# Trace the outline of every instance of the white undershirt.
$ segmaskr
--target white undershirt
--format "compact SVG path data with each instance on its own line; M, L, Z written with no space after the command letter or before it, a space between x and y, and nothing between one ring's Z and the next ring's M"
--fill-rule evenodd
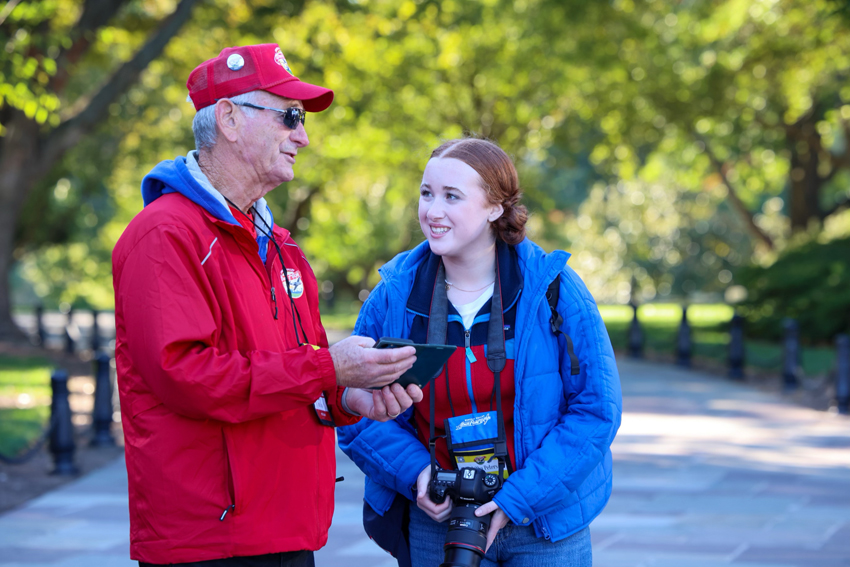
M492 297L494 289L494 283L492 283L486 288L485 288L479 297L471 302L463 305L455 306L456 309L462 318L464 327L467 331L470 329L476 315L486 302Z

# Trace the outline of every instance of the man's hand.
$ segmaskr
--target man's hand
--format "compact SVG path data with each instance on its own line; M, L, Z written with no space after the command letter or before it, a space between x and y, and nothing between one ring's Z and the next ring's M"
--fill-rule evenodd
M431 469L428 465L419 475L417 479L417 506L426 513L429 517L438 522L443 522L449 518L452 508L452 501L448 496L442 504L435 504L430 498L428 488L431 477Z
M376 343L372 338L353 336L338 342L329 348L333 361L338 386L360 388L381 387L395 380L412 366L416 359L414 347L379 349L370 348Z
M377 421L387 421L395 418L415 403L422 400L423 394L420 388L414 384L409 385L406 389L399 384L392 384L381 389L368 391L349 387L346 399L346 403L350 409L369 419Z
M496 502L491 501L479 507L475 512L476 517L481 517L493 513L488 531L485 552L485 554L495 539L498 532L507 525L509 519Z

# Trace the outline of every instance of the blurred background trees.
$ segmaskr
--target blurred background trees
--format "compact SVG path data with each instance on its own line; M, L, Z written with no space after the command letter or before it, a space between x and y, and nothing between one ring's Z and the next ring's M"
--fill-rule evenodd
M1 14L0 158L34 152L15 139L14 116L22 116L37 140L48 139L87 108L99 108L102 117L51 163L36 162L25 190L2 178L0 215L0 269L3 231L9 231L9 266L15 305L68 302L110 308L112 296L109 254L120 233L140 207L139 181L155 163L192 150L192 105L186 101L185 79L194 66L230 45L277 41L298 77L334 88L335 105L307 121L312 145L300 155L294 181L268 195L278 223L296 233L326 290L354 299L377 282L377 266L422 240L415 214L421 173L430 151L444 139L469 134L491 137L516 158L532 217L530 234L546 247L571 250L572 262L599 301L699 300L706 297L742 298L742 282L752 289L750 301L766 296L767 283L797 270L789 259L784 272L768 272L778 257L824 258L819 271L800 265L805 273L850 274L850 259L816 251L850 234L850 83L850 12L843 2L820 0L631 1L587 2L556 0L313 0L199 1L189 19L135 79L100 107L91 106L97 95L164 25L165 18L184 4L174 1L54 0L7 5ZM850 317L850 300L829 310L846 331ZM100 11L96 24L83 24L87 6ZM71 59L69 53L78 36L87 47Z

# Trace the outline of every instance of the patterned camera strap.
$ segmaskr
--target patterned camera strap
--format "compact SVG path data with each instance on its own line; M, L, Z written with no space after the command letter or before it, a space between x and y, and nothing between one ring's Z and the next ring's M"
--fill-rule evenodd
M500 380L500 372L505 368L507 359L505 345L503 317L503 309L498 261L497 257L496 264L496 277L491 305L490 319L488 323L487 358L488 367L494 374L494 384L497 412L498 438L494 445L494 455L498 460L498 476L502 479L508 453L503 413ZM446 280L444 264L440 261L435 280L429 316L427 340L428 344L446 344L448 317L448 302L446 286L440 284ZM430 407L429 430L429 448L431 459L431 478L436 478L436 438L434 429L435 415L435 381L430 384L429 403Z

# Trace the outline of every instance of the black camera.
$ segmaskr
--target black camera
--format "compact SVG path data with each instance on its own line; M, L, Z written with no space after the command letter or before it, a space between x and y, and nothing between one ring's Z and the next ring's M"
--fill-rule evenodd
M438 470L431 480L429 489L431 501L439 504L445 501L446 496L451 497L454 505L449 521L449 527L444 548L445 558L440 567L478 567L485 552L487 534L492 516L475 517L475 512L480 506L490 501L503 484L499 475L486 473L481 469L466 468L458 471Z

